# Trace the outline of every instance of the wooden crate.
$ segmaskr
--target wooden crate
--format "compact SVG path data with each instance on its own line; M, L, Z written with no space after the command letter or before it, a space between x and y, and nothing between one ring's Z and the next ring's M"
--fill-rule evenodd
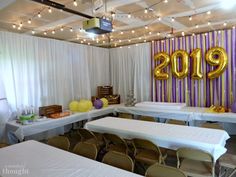
M40 116L44 116L49 117L51 114L60 113L62 112L62 106L60 105L49 105L51 106L47 106L39 107L39 114Z
M120 104L120 95L108 95L104 97L108 100L109 105L112 104Z
M112 95L113 93L113 87L111 86L98 86L97 89L97 96L100 98L102 98L108 95Z

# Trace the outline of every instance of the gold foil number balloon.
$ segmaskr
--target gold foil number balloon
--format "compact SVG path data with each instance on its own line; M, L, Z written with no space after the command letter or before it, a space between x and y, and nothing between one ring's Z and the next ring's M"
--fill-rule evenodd
M159 53L154 56L154 60L155 60L159 61L158 60L162 61L159 65L155 67L154 72L154 76L155 74L156 79L165 80L169 78L169 74L162 71L164 68L168 66L170 62L170 58L168 54L165 52L161 52Z
M228 59L227 55L226 50L220 47L213 47L208 51L206 55L206 59L207 63L213 66L219 66L214 70L209 72L207 75L209 79L213 79L218 77L224 72L226 68L228 63Z
M187 52L183 50L178 50L174 52L171 57L171 66L172 72L174 76L180 79L185 78L188 74L188 70L189 60L188 62L189 57ZM181 71L178 71L178 66L177 62L178 58L180 58L182 62L182 66Z
M192 57L193 62L192 73L191 78L194 79L202 79L203 77L203 75L201 69L201 55L202 53L200 49L198 48L194 50L190 55L191 59Z

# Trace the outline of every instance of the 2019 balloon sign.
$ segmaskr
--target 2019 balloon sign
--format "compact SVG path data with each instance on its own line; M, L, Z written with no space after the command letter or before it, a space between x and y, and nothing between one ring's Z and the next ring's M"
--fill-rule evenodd
M177 50L170 56L165 52L161 52L157 54L154 56L154 60L159 61L160 61L160 64L155 67L154 72L155 78L161 80L165 80L169 78L169 73L164 72L163 69L169 65L171 62L171 69L172 73L175 77L180 79L184 78L188 75L189 71L189 55L186 51L182 50ZM227 54L224 48L218 47L213 47L206 52L205 60L209 65L214 66L214 69L208 73L207 72L207 76L209 79L213 79L218 77L224 72L226 68L228 63L228 59ZM202 54L201 49L197 48L190 54L193 64L191 75L192 80L193 79L201 79L203 78L203 74L201 70L201 58ZM181 71L178 70L178 59L181 60Z

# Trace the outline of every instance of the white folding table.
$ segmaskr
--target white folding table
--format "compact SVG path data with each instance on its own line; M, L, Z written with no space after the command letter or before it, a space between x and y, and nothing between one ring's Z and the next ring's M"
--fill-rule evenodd
M142 177L142 176L114 167L74 154L54 147L31 140L14 145L0 149L0 176L5 177L14 177L18 176L31 177L112 177Z
M223 130L218 130L205 128L185 126L168 124L153 122L142 121L138 120L126 119L111 117L104 118L86 123L85 127L92 131L103 133L111 133L116 134L124 138L129 139L138 138L147 139L159 146L162 147L175 150L181 147L187 147L200 149L209 152L214 158L216 160L223 154L226 152L226 148L224 147L229 136L227 132Z

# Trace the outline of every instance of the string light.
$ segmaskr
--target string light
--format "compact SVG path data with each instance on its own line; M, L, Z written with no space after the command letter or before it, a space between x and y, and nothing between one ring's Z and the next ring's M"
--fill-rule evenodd
M128 41L129 42L131 42L130 38Z
M130 32L135 33L135 31L133 30Z
M52 10L49 6L48 11L50 13L52 13Z
M200 26L196 24L195 27L198 28Z
M113 28L112 31L113 32L116 30Z
M47 32L44 32L44 35L47 35Z
M21 21L19 25L21 28L23 25L23 23Z
M150 35L153 33L150 31L149 34Z
M235 26L234 26L231 28L235 29Z
M160 32L159 33L158 31L157 36L160 36Z
M41 18L41 13L39 11L37 16L39 17L37 18Z
M172 17L171 20L173 23L175 21L174 17Z
M81 43L83 44L84 42L82 39Z
M90 43L87 44L90 45Z
M212 22L208 21L208 25L211 25L211 23Z
M143 41L146 42L146 39Z
M31 24L31 19L28 19L28 24Z
M144 13L148 14L146 13L148 13L148 9L146 8L145 7Z
M210 15L211 13L211 11L207 11L207 15Z
M20 26L16 29L21 30L21 27Z
M115 12L112 12L111 16L114 18L115 16Z
M195 33L192 33L192 36L195 36Z
M74 0L73 5L76 6L78 5L76 0Z
M192 21L192 16L189 16L189 21Z
M145 29L148 29L148 26L145 26Z
M53 29L52 34L55 34L55 30L54 31Z
M140 40L143 38L139 37L139 41Z
M105 44L105 41L103 41L103 44Z
M181 36L185 36L185 32L180 33L183 35Z
M164 0L164 3L168 3L168 0Z
M14 23L12 26L15 30L16 26Z
M120 33L122 36L124 34L122 30Z
M227 26L227 23L225 22L224 21L223 26Z
M60 31L64 31L64 28L62 27L61 26Z
M73 32L73 28L70 28L70 32Z
M35 34L35 31L33 29L31 33L34 34Z
M120 43L123 41L119 40Z
M97 38L96 43L99 43L99 40Z
M128 17L129 18L131 18L131 14L129 12Z
M161 17L159 16L158 15L158 20L161 21Z

